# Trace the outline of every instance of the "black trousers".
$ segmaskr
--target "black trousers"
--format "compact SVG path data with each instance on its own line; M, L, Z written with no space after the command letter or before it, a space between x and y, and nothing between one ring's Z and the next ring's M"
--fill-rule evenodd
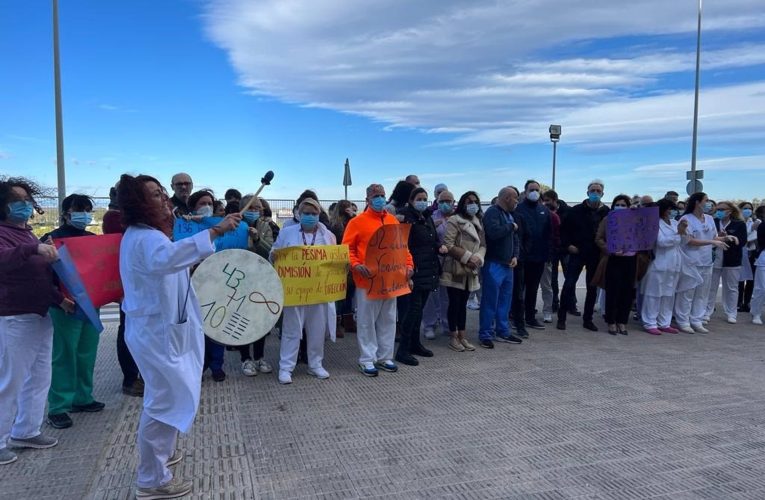
M470 290L450 287L446 287L449 302L447 312L448 325L450 332L464 331L466 328L466 318L467 304L470 294Z
M510 315L510 319L514 325L525 325L524 312L524 296L525 276L524 269L525 271L524 262L518 262L515 268L512 269L513 275L513 288Z
M265 336L253 343L241 346L237 346L239 351L241 360L243 362L248 359L252 359L257 360L263 358L266 338ZM252 347L252 355L250 355L251 349Z
M566 321L566 315L569 309L575 304L576 296L576 285L582 270L586 268L586 295L583 316L583 322L591 322L593 317L593 311L597 296L597 287L591 284L593 276L597 268L599 260L599 252L593 252L593 255L570 254L563 287L561 293L560 306L558 312L558 321Z
M126 344L124 336L126 315L120 308L120 318L117 336L117 352L118 360L123 376L123 387L129 387L136 381L139 375L139 370Z
M560 257L556 254L553 258L551 263L552 267L551 271L551 286L553 294L553 309L556 311L560 303L559 300L559 289L558 270L561 263Z
M746 306L748 308L750 304L753 293L754 287L754 280L747 280L743 282L739 282L739 286L738 307ZM749 257L750 265L756 275L756 268L754 264L756 260L754 252L750 252Z
M399 352L407 354L413 349L421 345L420 340L420 331L424 307L429 295L431 291L427 289L421 289L415 288L411 293L398 298L397 305L401 326L401 339L399 345Z
M624 324L628 322L635 291L636 256L617 256L611 255L608 259L605 276L606 293L605 316L607 324Z
M535 317L536 306L538 291L545 266L545 262L527 262L523 263L524 271L524 296L523 298L525 310L525 321L532 321Z

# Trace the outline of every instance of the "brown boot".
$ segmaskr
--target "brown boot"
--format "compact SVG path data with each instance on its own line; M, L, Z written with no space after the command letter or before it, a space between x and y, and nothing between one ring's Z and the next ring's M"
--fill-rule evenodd
M465 332L463 331L459 331L458 334L458 338L461 344L464 348L465 350L470 351L475 351L475 347L465 338Z
M462 344L460 340L457 332L451 332L451 338L449 344L449 348L455 351L460 352L464 352L465 348Z
M342 319L343 319L342 315L337 315L336 318L336 337L339 338L344 338L345 334L345 330L344 328Z

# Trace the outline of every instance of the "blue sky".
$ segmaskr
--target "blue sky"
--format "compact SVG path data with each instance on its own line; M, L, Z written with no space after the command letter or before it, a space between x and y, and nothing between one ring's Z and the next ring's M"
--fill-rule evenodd
M349 197L362 199L364 185L379 181L389 187L408 173L418 173L426 188L445 181L456 194L475 188L488 200L502 186L535 178L550 184L552 153L546 126L560 122L564 133L558 149L557 189L566 200L582 199L589 178L605 179L607 198L622 192L661 195L669 188L683 193L690 161L695 45L696 2L648 0L622 5L595 0L522 2L471 0L425 1L259 0L88 2L64 0L60 6L65 149L68 190L103 196L122 172L149 173L168 183L173 172L190 172L197 187L213 187L221 196L228 186L254 192L264 171L275 170L275 182L263 194L273 198L293 198L305 188L314 188L326 200L342 196L343 162L349 156L354 180ZM699 156L706 192L716 198L765 198L765 12L757 0L731 0L705 4ZM50 3L8 0L0 8L0 173L29 176L52 187L56 184Z

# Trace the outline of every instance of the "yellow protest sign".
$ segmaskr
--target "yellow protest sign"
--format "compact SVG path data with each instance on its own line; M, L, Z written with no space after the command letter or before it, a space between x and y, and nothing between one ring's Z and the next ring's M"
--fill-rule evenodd
M345 299L347 287L347 267L349 260L348 249L347 245L317 245L315 246L296 246L274 250L276 272L281 280L284 291L284 306L290 306L319 304Z

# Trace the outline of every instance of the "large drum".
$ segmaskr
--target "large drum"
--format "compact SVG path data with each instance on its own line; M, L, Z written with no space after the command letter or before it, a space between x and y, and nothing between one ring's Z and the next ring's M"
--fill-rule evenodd
M227 345L246 345L262 338L274 327L282 311L283 303L283 291L281 281L270 263L256 254L246 250L231 249L216 253L204 260L193 273L193 284L200 304L205 334L216 342Z

